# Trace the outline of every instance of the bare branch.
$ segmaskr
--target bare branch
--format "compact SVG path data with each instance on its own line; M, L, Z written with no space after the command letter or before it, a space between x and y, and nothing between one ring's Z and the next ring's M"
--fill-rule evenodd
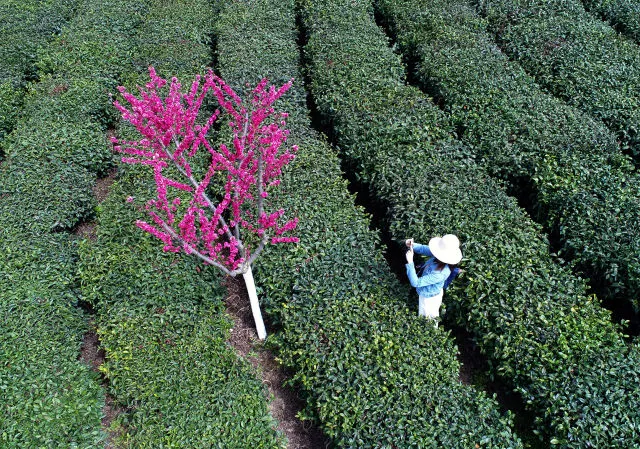
M252 265L262 251L265 247L268 241L268 237L265 235L262 239L259 245L248 260L248 265Z
M196 179L192 176L188 176L184 168L180 166L176 160L172 156L171 159L178 170L183 176L189 180L195 189L197 189L199 185ZM228 227L224 218L220 215L219 221L224 230L226 228L226 234L230 241L231 241L234 237ZM206 194L204 191L202 194L209 208L214 212L215 212L216 207ZM236 238L238 242L238 247L241 252L244 252L244 246L240 238L238 230ZM173 136L174 143L178 148L180 144L175 136ZM161 144L166 152L166 147L161 143Z
M243 130L242 138L241 140L242 148L245 148L246 144L246 140L248 132L249 120L249 115L247 111L245 114L245 122ZM240 233L240 226L238 222L236 220L235 227L235 233L236 239L240 242L241 242ZM236 200L237 198L237 192L235 192ZM244 248L242 248L242 251L244 251Z
M202 260L207 264L212 265L218 268L226 274L233 277L243 272L241 269L229 270L222 264L214 260L200 252L199 250L191 245L185 243L183 239L168 225L166 223L162 223L163 229L175 240L180 243L183 248L188 247L191 254L193 254Z

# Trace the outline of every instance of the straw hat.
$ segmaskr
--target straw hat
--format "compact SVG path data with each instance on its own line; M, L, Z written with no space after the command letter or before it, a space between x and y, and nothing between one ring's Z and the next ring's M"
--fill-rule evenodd
M433 256L443 263L455 265L461 261L462 257L459 240L454 234L447 234L442 237L434 237L429 241L428 246Z

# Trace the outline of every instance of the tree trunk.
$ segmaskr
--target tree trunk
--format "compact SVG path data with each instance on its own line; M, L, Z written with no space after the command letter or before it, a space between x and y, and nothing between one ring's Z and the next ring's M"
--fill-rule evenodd
M266 337L266 331L262 317L258 300L258 298L251 268L250 265L248 269L243 275L250 300L251 308L256 326L257 333L260 340L264 340Z

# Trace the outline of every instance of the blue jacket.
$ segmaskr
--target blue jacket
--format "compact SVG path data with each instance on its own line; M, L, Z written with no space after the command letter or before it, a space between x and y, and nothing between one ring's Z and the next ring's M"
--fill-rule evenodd
M419 277L416 272L414 263L406 264L407 274L411 285L416 288L418 294L422 297L431 297L439 294L443 289L444 284L451 273L450 265L446 265L441 271L437 271L437 262L433 256L427 245L414 244L413 249L416 254L424 255L431 258L426 261Z

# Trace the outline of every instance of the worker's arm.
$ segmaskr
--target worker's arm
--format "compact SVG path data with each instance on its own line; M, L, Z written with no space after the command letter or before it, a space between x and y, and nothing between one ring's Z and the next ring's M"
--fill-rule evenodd
M424 256L431 257L433 256L430 249L429 249L428 245L425 245L417 243L413 243L413 248L415 252L416 253Z
M444 282L450 274L450 270L446 268L440 271L436 270L430 272L419 277L418 277L416 273L414 264L406 264L407 271L407 275L411 284L415 288L423 287L425 286Z

